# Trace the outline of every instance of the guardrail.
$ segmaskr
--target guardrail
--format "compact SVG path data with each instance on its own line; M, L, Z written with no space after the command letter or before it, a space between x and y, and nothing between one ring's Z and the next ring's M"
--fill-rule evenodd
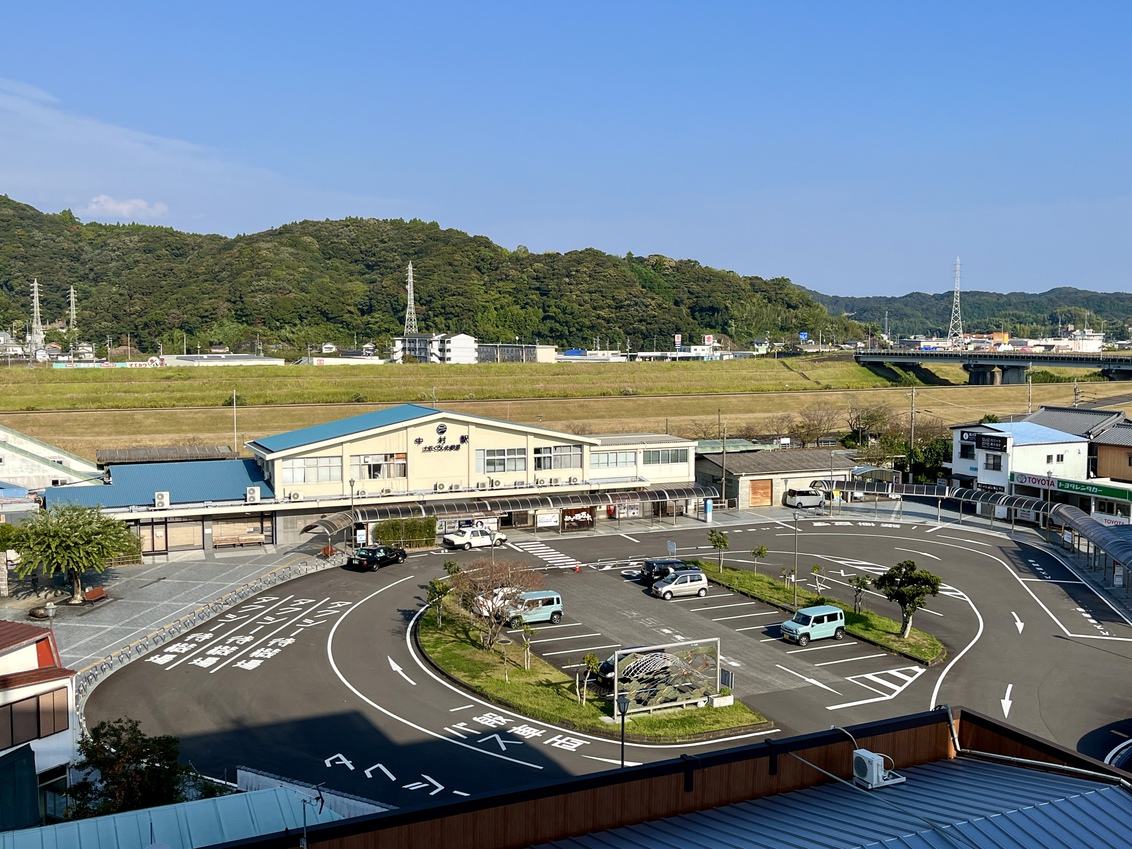
M194 610L188 614L109 654L79 671L75 681L75 695L76 711L81 729L86 732L85 703L91 692L110 673L141 657L158 647L181 636L185 632L273 586L319 571L344 565L346 555L340 551L328 557L318 557L284 565Z

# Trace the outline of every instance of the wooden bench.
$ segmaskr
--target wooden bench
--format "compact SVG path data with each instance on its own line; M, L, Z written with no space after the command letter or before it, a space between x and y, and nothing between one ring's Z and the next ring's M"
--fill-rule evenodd
M91 603L106 599L109 597L104 587L100 586L96 586L85 591L83 597L84 602Z
M213 547L230 546L264 545L266 541L266 535L262 533L256 533L254 534L245 534L233 536L213 538Z

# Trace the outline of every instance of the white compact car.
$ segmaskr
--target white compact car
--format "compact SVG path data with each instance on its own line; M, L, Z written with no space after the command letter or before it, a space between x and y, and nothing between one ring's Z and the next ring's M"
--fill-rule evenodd
M461 548L468 551L473 548L499 546L506 542L507 536L501 532L494 532L478 528L464 528L452 533L442 536L442 542L444 546L453 549Z

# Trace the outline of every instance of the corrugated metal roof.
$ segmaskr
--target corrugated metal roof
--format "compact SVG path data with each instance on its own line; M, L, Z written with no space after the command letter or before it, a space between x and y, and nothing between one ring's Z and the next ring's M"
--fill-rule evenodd
M788 473L812 473L816 476L831 470L831 462L833 471L850 471L856 466L855 461L835 452L831 461L831 451L824 449L792 449L775 451L747 452L735 454L728 452L726 463L728 475L750 475ZM722 467L722 454L703 454L696 459Z
M1128 423L1129 420L1125 414L1119 411L1082 409L1069 407L1055 407L1041 406L1039 410L1026 417L1025 421L1084 437L1095 437L1117 423Z
M373 429L406 422L440 413L438 409L411 404L403 404L395 407L363 414L258 439L248 444L259 448L270 454L324 441L336 439Z
M1026 421L1027 422L998 423L986 426L992 430L1012 436L1015 446L1045 444L1088 442L1086 438L1073 433Z
M0 849L143 849L154 842L167 844L172 849L194 849L288 831L301 833L303 822L303 796L288 788L274 788L69 822L49 826L0 833ZM340 816L326 807L320 812L318 804L306 806L307 826L341 820Z
M274 499L274 490L265 480L256 462L250 459L240 459L118 465L110 467L111 484L96 486L51 487L44 491L45 503L49 507L56 503L71 503L108 508L118 508L136 505L153 505L155 491L169 491L171 504L198 503L214 501L241 501L245 499L247 486L259 486L263 499Z
M101 466L124 463L191 461L210 459L236 459L236 454L229 446L165 446L163 447L149 447L102 449L97 450L96 455L97 462Z
M1128 849L1132 816L1132 794L1115 785L1021 767L960 758L900 770L907 782L867 792L838 782L685 815L544 844L547 849L605 849L611 845L628 849L719 849L778 849L784 846L853 849L882 843L914 849L955 849L959 847L1089 847L1093 849Z
M636 445L643 443L658 444L673 444L692 445L693 441L685 438L669 434L645 433L612 433L610 434L596 434L592 436L601 446Z

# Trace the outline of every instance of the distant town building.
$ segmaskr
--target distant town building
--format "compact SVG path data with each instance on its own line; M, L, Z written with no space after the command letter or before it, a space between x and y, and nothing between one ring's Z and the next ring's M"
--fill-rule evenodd
M525 362L550 363L555 362L556 346L548 345L517 343L487 343L479 342L477 346L477 358L479 363Z
M424 363L455 364L473 364L477 362L477 340L468 334L435 334L413 333L393 338L392 361L403 364L406 360Z

